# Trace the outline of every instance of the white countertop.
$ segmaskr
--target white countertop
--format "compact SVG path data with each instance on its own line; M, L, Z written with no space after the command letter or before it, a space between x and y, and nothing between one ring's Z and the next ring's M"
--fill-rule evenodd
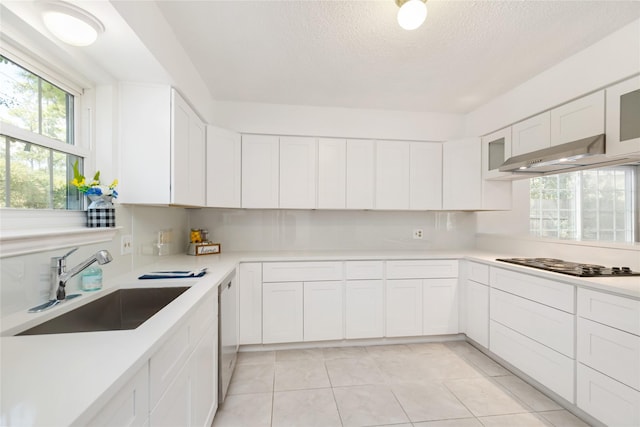
M579 286L640 299L640 277L580 278L494 261L512 255L462 250L458 251L377 251L275 252L242 252L194 257L183 255L159 258L157 263L105 281L102 291L85 294L81 297L39 314L18 313L2 319L0 396L1 402L0 425L30 426L43 425L50 426L85 425L109 399L136 373L176 327L177 323L209 292L220 284L239 262L251 262L400 259L467 259ZM186 286L193 286L177 299L135 330L28 336L10 336L122 287ZM201 278L165 280L137 280L138 275L155 270L193 270L208 267L208 273Z

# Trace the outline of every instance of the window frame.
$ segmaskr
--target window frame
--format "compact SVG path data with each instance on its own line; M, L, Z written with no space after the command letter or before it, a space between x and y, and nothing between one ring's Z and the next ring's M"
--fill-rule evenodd
M0 121L0 132L8 137L32 143L54 150L83 158L85 170L94 168L95 162L95 150L92 143L93 139L92 126L95 101L93 96L88 96L87 90L93 95L93 87L82 81L75 81L68 77L74 75L73 71L60 70L51 65L46 59L35 59L33 55L26 52L27 48L19 48L11 43L7 43L2 42L0 49L0 54L13 62L63 90L73 95L73 123L74 143L70 144L62 142L52 138L22 129L12 124ZM5 236L24 233L30 235L34 233L34 227L49 235L52 228L56 229L80 226L86 219L86 213L82 210L26 209L6 207L0 207L0 214L4 220L0 222L0 230ZM22 225L21 221L15 218L25 219L24 224L29 224L29 227Z
M528 193L529 204L528 215L528 233L532 238L553 239L565 242L569 241L601 244L602 243L633 245L639 243L640 231L640 197L638 193L640 189L640 164L634 164L611 166L602 169L629 169L624 173L625 191L629 197L625 197L625 211L633 213L625 216L625 240L600 240L601 233L610 232L615 236L617 232L614 221L613 230L596 228L596 238L584 238L583 222L585 210L583 203L584 190L583 181L585 179L584 172L596 172L600 169L592 169L565 173L574 175L573 188L561 188L559 174L529 178ZM532 228L532 220L539 221L541 225L545 218L541 215L532 219L533 209L532 201L536 200L540 206L536 210L539 215L542 211L541 207L542 198L536 199L531 198L532 183L535 178L547 178L552 177L557 180L555 192L556 211L559 211L560 199L557 195L562 191L570 191L575 197L572 212L575 221L573 229L569 230L575 236L562 238L562 227L558 224L555 230L555 235L547 236L539 234L545 230L540 225ZM597 223L599 222L601 213L600 208L595 210ZM558 214L553 218L557 221L561 221L562 217ZM596 175L596 182L601 178ZM614 208L613 217L617 213Z

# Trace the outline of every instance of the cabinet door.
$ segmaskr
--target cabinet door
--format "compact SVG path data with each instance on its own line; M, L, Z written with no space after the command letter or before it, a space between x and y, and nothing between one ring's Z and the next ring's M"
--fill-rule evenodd
M384 335L384 320L383 302L384 288L382 280L353 280L346 282L345 321L345 334L347 339L370 338L378 338Z
M442 210L442 143L422 143L412 142L410 145L410 180L409 187L410 191L409 204L409 210Z
M241 263L239 266L239 341L240 345L258 344L262 343L262 263Z
M487 349L489 346L489 287L473 281L467 280L466 285L466 335L473 340Z
M190 373L189 366L185 364L179 372L177 376L160 399L155 407L150 413L149 422L150 427L161 427L192 426L191 422Z
M191 411L191 425L201 427L210 426L213 420L218 401L217 396L218 387L217 376L218 365L217 362L217 328L212 324L196 347L189 363Z
M172 128L171 150L172 154L171 169L172 184L171 189L171 199L173 204L192 206L205 206L205 184L206 180L204 167L205 159L205 128L202 122L186 102L176 91L172 90Z
M376 141L376 196L375 201L376 209L399 210L407 210L409 207L410 147L409 142L387 141Z
M279 144L278 137L258 135L242 135L242 208L278 208L279 204Z
M303 282L289 282L285 283L263 283L263 343L299 342L303 341Z
M604 121L605 117L604 91L600 91L590 95L579 99L552 110L551 113L551 146L558 145L605 133L605 125ZM640 116L640 109L638 113Z
M423 335L456 334L459 332L458 312L458 292L457 279L423 279Z
M347 143L346 204L348 209L374 209L374 203L375 161L374 142L366 140L348 140Z
M635 156L640 156L640 115L640 76L636 76L606 89L606 148L607 156L611 156L615 157L631 154Z
M481 209L482 205L481 153L481 142L479 138L469 138L461 140L449 141L443 145L443 210L472 210Z
M497 179L509 177L511 173L500 172L499 168L507 159L511 157L512 149L512 129L509 127L493 133L482 138L482 175L483 179Z
M241 137L238 133L208 125L207 129L206 164L206 205L210 207L241 208Z
M422 328L423 324L422 315L422 290L423 292L422 280L418 279L409 279L405 280L387 280L386 311L386 337L403 336L415 336L422 335Z
M119 390L115 397L108 401L96 416L87 425L99 427L119 426L120 427L140 427L145 426L148 419L149 411L149 373L148 366L146 363L132 379Z
M318 198L317 207L320 209L344 209L346 206L346 140L340 139L319 138L318 143Z
M512 125L512 155L515 156L550 147L550 113L546 112L523 121Z
M118 190L120 194L118 199L120 203L160 204L171 204L171 119L172 114L171 101L171 91L169 86L137 83L119 83L119 107L120 141L119 148L120 170Z
M280 197L279 208L315 209L316 205L316 186L317 146L314 138L296 137L280 137Z
M328 282L304 282L304 341L338 340L344 338L343 315L344 310L343 305L343 283L338 281L332 281Z

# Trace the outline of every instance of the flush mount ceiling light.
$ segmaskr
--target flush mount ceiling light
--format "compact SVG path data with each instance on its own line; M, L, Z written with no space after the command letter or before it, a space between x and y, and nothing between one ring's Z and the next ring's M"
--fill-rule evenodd
M398 23L404 30L414 30L421 26L425 20L427 15L426 0L394 0L399 7L397 17Z
M105 29L102 23L95 17L81 8L69 3L58 1L44 3L42 15L44 23L47 28L55 37L68 44L75 46L87 46L93 43L97 38Z

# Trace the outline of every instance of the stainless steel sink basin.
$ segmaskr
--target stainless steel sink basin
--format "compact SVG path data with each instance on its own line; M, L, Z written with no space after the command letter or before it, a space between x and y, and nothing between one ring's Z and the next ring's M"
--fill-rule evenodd
M188 287L170 287L166 288L144 288L120 289L96 300L86 304L18 334L16 335L33 335L120 330L135 329L188 289Z

